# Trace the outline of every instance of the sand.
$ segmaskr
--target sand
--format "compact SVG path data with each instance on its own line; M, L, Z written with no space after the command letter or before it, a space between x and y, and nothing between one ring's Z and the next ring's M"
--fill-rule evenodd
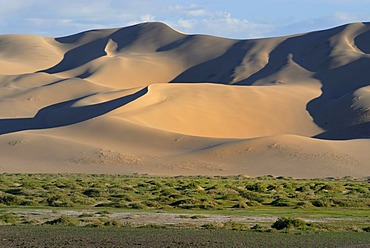
M238 40L202 35L187 35L176 31L162 23L143 23L123 28L93 30L66 37L55 38L30 35L0 35L0 172L101 173L168 175L231 175L242 174L250 176L269 175L309 178L316 177L370 176L370 69L370 23L354 23L326 30L283 37L247 40Z

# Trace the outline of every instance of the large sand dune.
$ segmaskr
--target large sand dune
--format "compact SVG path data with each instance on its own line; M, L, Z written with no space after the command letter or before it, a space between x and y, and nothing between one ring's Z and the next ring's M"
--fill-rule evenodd
M237 40L201 35L187 35L180 33L161 23L145 23L119 29L95 30L55 39L30 35L0 35L0 172L72 172L95 173L145 173L157 175L219 175L242 174L253 176L269 174L302 177L352 176L365 177L370 175L370 23L355 23L327 30L283 37L248 40Z

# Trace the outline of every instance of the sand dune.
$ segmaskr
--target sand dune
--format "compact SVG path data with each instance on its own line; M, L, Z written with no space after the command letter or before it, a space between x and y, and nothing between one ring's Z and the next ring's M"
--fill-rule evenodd
M269 174L299 177L353 176L365 177L370 175L370 155L367 151L370 143L370 23L354 23L326 30L284 37L248 40L236 40L204 35L184 35L161 23L144 23L124 28L86 31L72 36L52 38L29 35L0 35L0 172L74 172L97 173L145 173L157 175L220 175L243 174L253 176Z

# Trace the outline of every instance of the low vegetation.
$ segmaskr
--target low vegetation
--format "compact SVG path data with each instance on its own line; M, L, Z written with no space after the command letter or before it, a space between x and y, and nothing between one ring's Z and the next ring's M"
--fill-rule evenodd
M183 213L178 218L191 220L179 227L215 230L229 230L261 232L290 232L331 231L370 232L369 222L370 204L370 185L368 181L350 178L330 179L297 179L267 176L255 178L249 178L242 176L216 177L162 177L136 176L68 174L0 174L0 226L19 225L27 224L49 226L122 227L168 228L161 223L150 223L138 224L114 217L120 211L171 212ZM207 214L213 213L228 215L272 216L271 220L249 223L231 220L206 222ZM26 214L24 209L45 209L46 218L33 218L32 213ZM74 214L68 214L71 209L75 209ZM326 224L325 219L330 220ZM195 225L193 221L198 221Z
M287 229L292 229L305 230L309 225L304 221L300 219L286 218L279 218L276 222L275 221L271 227L278 230Z
M256 208L263 206L305 208L370 208L370 184L366 181L348 178L336 179L296 179L268 176L250 179L241 176L237 177L178 177L174 178L158 177L105 175L59 174L1 174L0 179L0 206L38 206L61 207L106 207L126 209L182 209L215 210Z

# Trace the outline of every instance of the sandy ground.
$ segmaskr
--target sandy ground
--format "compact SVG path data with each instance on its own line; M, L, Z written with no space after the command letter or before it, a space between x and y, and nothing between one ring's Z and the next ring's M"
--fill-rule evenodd
M62 216L67 216L76 220L80 220L82 225L86 225L90 223L97 223L101 219L113 221L116 221L122 225L138 227L148 225L153 225L173 227L200 227L207 224L219 225L232 222L244 224L251 226L251 227L256 224L270 224L276 221L280 217L276 216L247 216L233 215L211 214L195 214L152 212L116 212L108 211L107 213L103 213L98 210L94 211L90 210L32 210L15 210L9 211L20 217L28 220L35 224L40 224L60 218ZM368 220L363 218L348 218L313 217L309 218L299 218L307 222L324 223L331 223L349 221L359 223L368 223Z
M173 175L229 175L242 174L253 176L270 174L298 177L350 176L365 177L370 175L370 113L370 69L370 23L355 23L327 30L291 36L253 40L237 40L201 35L184 35L161 23L144 23L124 28L88 31L67 37L53 38L28 35L0 35L0 172L62 172Z

